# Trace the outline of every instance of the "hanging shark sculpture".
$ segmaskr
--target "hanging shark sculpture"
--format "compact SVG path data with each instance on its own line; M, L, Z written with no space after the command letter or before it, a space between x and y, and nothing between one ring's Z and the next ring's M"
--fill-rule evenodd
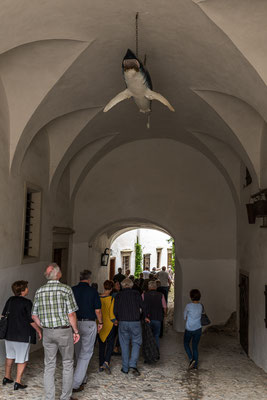
M106 106L103 111L106 112L108 111L117 104L122 101L133 97L134 100L139 109L143 113L151 113L151 100L157 100L166 106L172 111L175 111L167 99L160 94L152 90L152 84L151 79L149 73L145 68L142 63L129 48L122 62L122 69L124 78L126 85L126 89L115 96ZM148 129L149 127L149 121L148 123Z

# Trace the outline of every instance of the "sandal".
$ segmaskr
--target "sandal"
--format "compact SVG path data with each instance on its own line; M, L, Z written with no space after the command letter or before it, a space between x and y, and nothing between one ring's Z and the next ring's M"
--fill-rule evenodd
M111 370L107 362L104 362L103 367L105 371L106 372L110 375L111 374Z

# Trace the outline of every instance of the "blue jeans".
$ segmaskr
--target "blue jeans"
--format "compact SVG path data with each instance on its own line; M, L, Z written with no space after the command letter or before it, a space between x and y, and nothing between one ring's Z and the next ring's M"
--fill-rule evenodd
M119 321L119 339L121 348L122 356L122 368L124 372L128 372L129 368L137 368L137 363L139 356L140 347L142 343L142 334L141 325L140 321ZM131 358L129 352L130 341L132 346L131 353Z
M157 320L151 320L150 322L150 326L154 337L157 345L159 349L159 339L161 328L161 321Z
M184 337L184 347L190 361L195 359L195 365L197 368L198 362L198 346L201 336L202 332L202 328L199 328L199 329L192 331L185 330ZM191 351L190 345L191 339L192 341L192 349Z

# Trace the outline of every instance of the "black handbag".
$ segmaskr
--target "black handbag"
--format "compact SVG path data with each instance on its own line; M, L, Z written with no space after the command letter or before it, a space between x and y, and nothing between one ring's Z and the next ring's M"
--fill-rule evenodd
M0 339L5 339L7 331L8 325L8 319L10 311L10 307L11 301L9 301L8 309L7 310L5 316L3 316L0 320Z
M202 305L202 309L201 320L201 324L202 326L206 326L210 324L211 324L211 322L205 311L203 304Z
M159 355L159 350L157 345L153 334L149 323L143 321L142 326L142 335L143 339L142 348L143 352L144 362L149 363L153 363L159 360L160 354Z

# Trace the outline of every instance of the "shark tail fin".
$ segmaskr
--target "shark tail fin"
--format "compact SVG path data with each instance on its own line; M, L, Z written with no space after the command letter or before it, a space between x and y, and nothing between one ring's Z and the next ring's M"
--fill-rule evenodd
M165 98L159 93L153 91L149 89L145 97L150 100L157 100L169 108L169 110L173 112L175 111L173 107L171 105L166 98Z
M132 95L128 89L125 89L125 90L116 95L113 99L110 100L110 101L105 107L103 111L103 112L107 112L108 111L113 107L120 102L130 98Z

